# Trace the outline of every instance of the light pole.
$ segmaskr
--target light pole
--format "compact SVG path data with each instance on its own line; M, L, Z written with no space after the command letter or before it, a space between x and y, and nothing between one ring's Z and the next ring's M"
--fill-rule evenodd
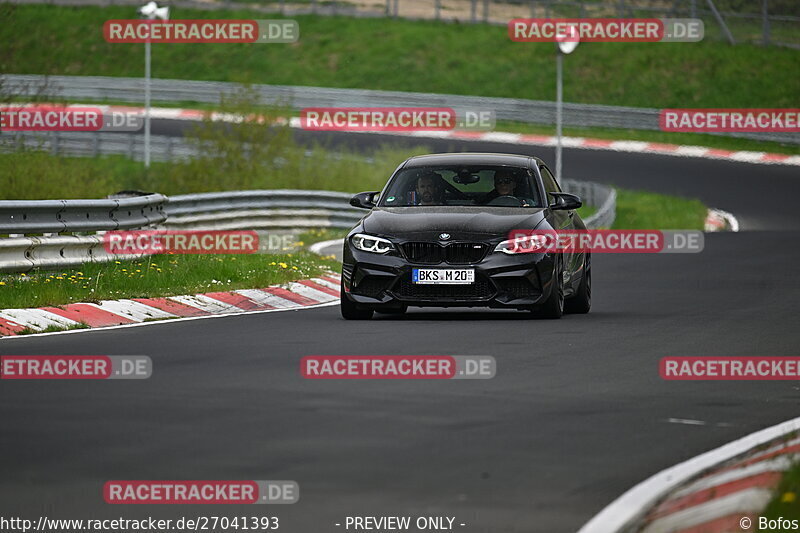
M556 53L557 57L556 61L557 79L556 122L556 136L557 140L556 149L556 157L555 168L556 180L560 182L562 170L562 118L563 96L563 55L569 54L574 51L579 43L579 37L577 29L572 25L567 27L566 33L560 33L555 37L557 45Z
M145 105L144 160L145 167L149 169L150 163L150 104L151 90L150 86L151 76L151 44L148 31L148 38L145 43ZM159 7L153 0L147 4L138 10L141 17L149 21L160 19L165 21L169 19L169 7Z

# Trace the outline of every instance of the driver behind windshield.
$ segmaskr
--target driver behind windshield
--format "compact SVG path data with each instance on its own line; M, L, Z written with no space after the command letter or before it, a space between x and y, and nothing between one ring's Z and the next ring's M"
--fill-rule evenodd
M517 187L517 178L516 174L512 169L506 168L501 168L496 171L494 175L494 189L488 193L477 202L480 204L486 204L501 196L515 196L515 191Z
M431 171L426 171L417 178L416 186L411 199L411 204L426 206L441 205L443 188L442 183L442 177L438 173Z

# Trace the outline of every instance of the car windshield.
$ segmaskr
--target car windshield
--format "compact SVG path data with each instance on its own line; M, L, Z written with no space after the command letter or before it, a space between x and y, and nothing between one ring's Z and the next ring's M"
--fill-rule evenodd
M395 175L380 202L380 207L445 206L520 207L543 207L532 170L524 167L483 165L479 166L445 166L404 168Z

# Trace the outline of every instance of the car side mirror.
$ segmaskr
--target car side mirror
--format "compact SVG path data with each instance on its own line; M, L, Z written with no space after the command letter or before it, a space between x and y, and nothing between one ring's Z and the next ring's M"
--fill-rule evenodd
M362 192L355 195L350 199L350 205L355 207L369 209L375 207L376 203L375 204L376 197L379 193L375 191L370 192Z
M552 210L572 210L580 208L583 205L581 199L576 195L568 193L560 192L555 193L551 192L550 194L554 199L554 203L548 207Z

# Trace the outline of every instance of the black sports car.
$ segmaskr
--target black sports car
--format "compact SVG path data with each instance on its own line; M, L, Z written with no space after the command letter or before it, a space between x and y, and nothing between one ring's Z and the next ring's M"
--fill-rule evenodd
M559 318L565 312L588 313L591 302L590 253L543 253L521 252L513 233L522 230L582 230L587 228L574 210L583 205L577 196L563 192L544 163L538 158L520 155L469 153L452 153L412 157L399 166L381 192L362 192L352 198L350 204L371 210L348 235L344 243L342 274L341 313L345 319L370 319L374 312L402 313L410 306L478 306L529 310L542 317Z

